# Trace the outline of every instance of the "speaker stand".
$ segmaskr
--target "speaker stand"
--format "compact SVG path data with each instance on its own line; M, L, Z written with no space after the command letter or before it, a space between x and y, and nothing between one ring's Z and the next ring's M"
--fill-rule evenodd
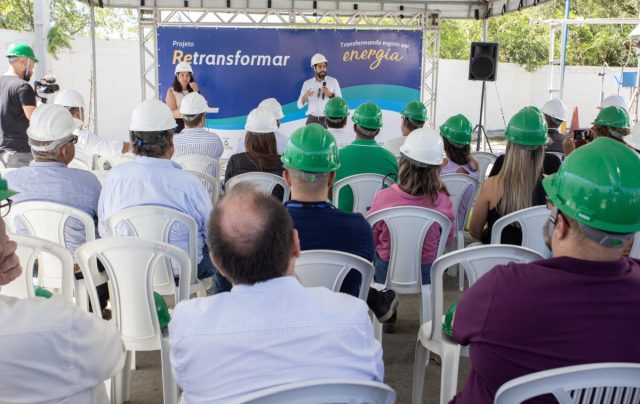
M484 114L484 104L486 89L486 81L482 80L482 84L481 99L480 108L479 123L474 127L473 132L477 132L477 140L476 151L480 151L480 146L482 137L483 135L491 153L493 153L486 131L483 124Z

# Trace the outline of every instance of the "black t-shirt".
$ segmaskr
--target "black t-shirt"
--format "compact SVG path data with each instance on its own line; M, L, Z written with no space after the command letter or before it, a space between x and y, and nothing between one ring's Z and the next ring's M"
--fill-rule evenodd
M24 113L23 106L36 106L36 101L35 92L29 83L15 76L0 76L0 136L2 140L0 147L26 153L30 152L26 131L29 126L29 121Z
M543 175L550 175L557 172L562 162L558 156L550 153L545 153L543 163ZM542 176L537 183L532 196L532 206L544 205L546 201L546 193L542 185ZM499 156L498 156L490 172L489 177L497 175L500 171L504 162L504 154Z

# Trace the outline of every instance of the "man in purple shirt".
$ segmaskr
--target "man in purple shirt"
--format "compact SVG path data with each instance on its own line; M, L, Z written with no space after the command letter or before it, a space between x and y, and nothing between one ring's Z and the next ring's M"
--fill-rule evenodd
M611 139L600 138L569 155L557 173L546 178L543 183L552 213L544 228L544 237L555 257L528 264L512 264L496 267L468 290L458 304L453 329L453 338L462 345L470 344L471 371L462 391L453 399L452 403L492 403L499 386L512 379L543 370L579 364L603 362L640 362L640 262L623 256L624 245L640 227L640 157L630 149Z

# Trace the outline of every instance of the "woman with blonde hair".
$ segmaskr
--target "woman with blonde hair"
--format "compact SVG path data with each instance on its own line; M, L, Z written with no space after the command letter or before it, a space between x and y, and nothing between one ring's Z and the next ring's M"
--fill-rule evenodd
M547 125L543 116L536 107L525 107L513 116L508 125L505 134L508 141L503 164L498 174L485 180L481 187L477 197L472 215L470 227L470 234L475 238L480 240L485 244L490 243L493 224L502 216L533 206L545 204L545 194L541 184L543 175L544 147L547 137ZM502 233L501 242L507 244L521 244L522 238L521 230L515 226L508 226Z

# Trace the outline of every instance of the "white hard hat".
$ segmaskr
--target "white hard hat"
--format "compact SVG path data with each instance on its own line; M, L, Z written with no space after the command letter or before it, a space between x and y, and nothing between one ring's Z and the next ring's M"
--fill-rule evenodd
M636 123L631 132L632 133L623 137L624 142L630 146L634 149L640 151L640 122Z
M400 148L400 154L412 161L424 165L439 165L443 163L444 146L442 138L436 130L432 128L426 128L422 127L415 130L410 133L403 144Z
M174 74L178 74L180 72L188 72L192 74L193 72L192 68L190 64L186 62L181 62L176 65Z
M321 53L317 53L313 55L311 59L311 67L315 66L316 64L323 63L328 63L328 62L324 55L320 54Z
M73 118L69 111L61 105L51 104L40 104L34 111L30 119L30 124L27 130L28 137L32 140L47 142L54 141L66 138L72 134L74 130L80 127L82 122ZM31 146L36 150L43 151L54 149L55 145L44 146L40 148Z
M566 121L568 113L567 107L562 100L557 98L552 98L554 99L549 100L542 106L541 111L543 113L561 121Z
M72 89L67 89L59 92L55 99L54 104L61 105L65 107L71 108L75 107L80 108L84 108L84 100L80 93Z
M281 119L285 116L284 115L281 104L274 98L269 98L259 102L261 103L257 106L259 107L263 107L269 109L274 115L276 119Z
M155 98L144 101L135 108L132 114L130 125L130 131L137 131L146 132L163 131L173 129L177 126L176 122L172 115L171 111L168 106Z
M200 94L196 92L191 92L183 98L180 108L180 113L184 115L195 115L212 112L217 112L216 110L209 107L205 98Z
M254 133L274 133L278 128L275 116L273 114L269 109L263 107L259 107L254 109L249 113L245 126L245 130Z
M623 97L619 95L615 94L607 97L603 100L601 105L601 109L603 109L610 106L617 106L627 110L627 104Z

